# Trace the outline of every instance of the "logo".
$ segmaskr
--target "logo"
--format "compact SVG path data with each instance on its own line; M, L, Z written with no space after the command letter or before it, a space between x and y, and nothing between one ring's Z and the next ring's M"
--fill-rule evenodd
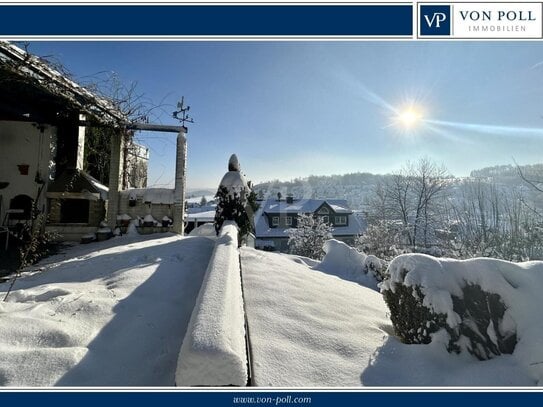
M449 36L451 33L451 9L450 5L421 5L419 13L419 27L421 36Z

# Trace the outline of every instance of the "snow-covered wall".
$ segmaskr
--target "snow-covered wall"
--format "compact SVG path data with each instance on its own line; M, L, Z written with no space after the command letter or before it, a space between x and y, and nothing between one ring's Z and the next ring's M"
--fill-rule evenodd
M176 374L176 386L245 386L248 378L245 338L244 311L241 283L238 243L238 230L236 225L231 222L225 222L217 239L191 319L180 352Z
M0 125L0 182L9 182L8 187L0 191L3 198L3 207L1 208L0 219L4 219L5 210L9 207L11 199L18 195L27 195L33 199L37 196L40 185L37 181L39 176L44 182L48 182L53 151L50 149L56 134L56 128L48 126L44 127L43 132L33 123L4 121ZM44 209L45 201L45 193L42 193L38 205L39 210ZM18 166L25 164L29 166L26 173L20 171Z

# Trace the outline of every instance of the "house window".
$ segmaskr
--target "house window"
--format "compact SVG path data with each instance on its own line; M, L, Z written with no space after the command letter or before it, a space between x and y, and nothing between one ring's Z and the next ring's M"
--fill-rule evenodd
M292 226L292 217L288 216L287 218L286 216L286 225L288 226Z
M326 216L322 216L322 219L324 223L328 224L329 222L329 216L325 215Z
M317 212L320 214L329 214L329 209L325 207L323 207Z
M335 216L335 224L338 225L347 225L347 217L345 216Z
M277 226L279 225L279 217L277 216L273 216L272 219L272 226L276 227Z

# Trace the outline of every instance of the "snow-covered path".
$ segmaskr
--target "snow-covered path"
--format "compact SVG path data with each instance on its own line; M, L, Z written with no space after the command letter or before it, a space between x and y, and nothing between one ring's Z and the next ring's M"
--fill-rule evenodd
M370 364L375 351L384 344L392 327L386 316L386 306L380 294L375 291L310 268L303 264L297 263L295 258L242 247L241 254L245 299L251 339L255 386L297 387L359 386L363 385L361 375Z
M185 238L167 234L144 237L127 235L104 242L75 247L68 251L70 258L57 257L49 260L40 272L23 276L17 282L7 301L0 304L0 386L173 386L178 354L213 246L213 241L206 238ZM8 289L6 284L0 284L0 296Z

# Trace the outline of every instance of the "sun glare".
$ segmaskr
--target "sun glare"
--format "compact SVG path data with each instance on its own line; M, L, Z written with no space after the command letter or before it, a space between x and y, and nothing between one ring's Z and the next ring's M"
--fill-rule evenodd
M416 126L420 123L422 119L422 115L420 111L412 107L400 112L397 118L400 125L406 129L410 129Z

